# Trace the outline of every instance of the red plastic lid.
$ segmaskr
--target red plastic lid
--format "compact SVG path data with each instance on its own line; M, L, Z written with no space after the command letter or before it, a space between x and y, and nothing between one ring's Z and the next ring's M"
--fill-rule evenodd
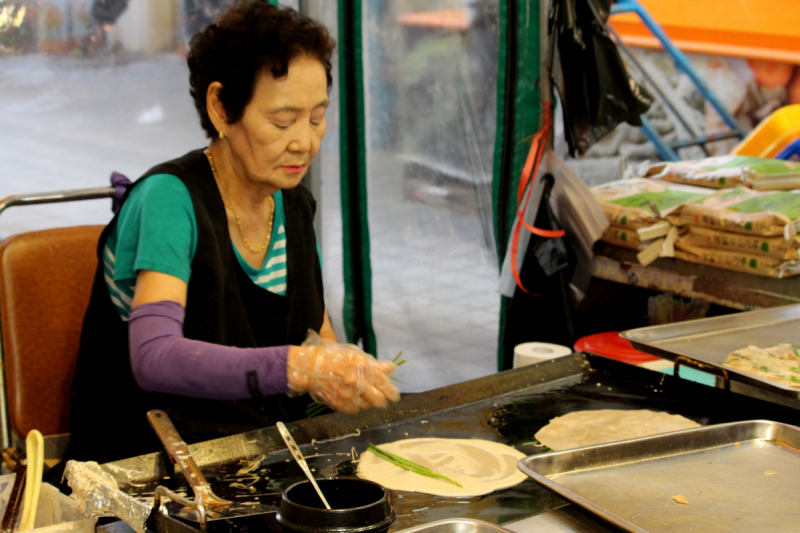
M636 350L629 341L619 336L619 332L615 331L610 331L591 335L583 337L576 341L574 348L576 352L584 351L600 355L632 364L639 364L657 360L660 358Z

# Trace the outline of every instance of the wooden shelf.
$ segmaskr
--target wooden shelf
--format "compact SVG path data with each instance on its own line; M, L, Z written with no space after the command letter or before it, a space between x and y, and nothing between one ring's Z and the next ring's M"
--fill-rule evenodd
M596 246L593 267L594 277L657 291L669 292L680 296L700 299L732 308L745 310L800 303L800 276L781 279L771 278L725 270L669 258L661 258L646 267L639 265L634 251L600 243Z

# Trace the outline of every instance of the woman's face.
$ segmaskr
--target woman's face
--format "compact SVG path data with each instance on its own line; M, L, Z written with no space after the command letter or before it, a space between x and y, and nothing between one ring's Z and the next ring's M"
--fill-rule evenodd
M317 153L326 130L325 112L329 103L325 68L318 60L305 56L299 56L290 62L287 75L276 80L266 69L258 76L252 98L240 120L227 126L224 133L229 143L235 171L246 180L268 186L268 190L288 189L297 186Z

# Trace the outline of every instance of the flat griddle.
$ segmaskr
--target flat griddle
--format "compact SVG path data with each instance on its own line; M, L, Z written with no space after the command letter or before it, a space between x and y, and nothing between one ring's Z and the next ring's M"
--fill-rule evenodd
M400 439L422 437L481 438L509 444L529 456L543 452L532 443L534 434L552 418L574 411L590 409L649 409L683 415L703 425L765 418L794 425L800 424L800 411L712 387L701 385L591 354L581 353L406 397L389 409L369 411L355 415L332 414L287 425L318 477L352 476L355 472L350 451L363 452L369 442L378 445ZM189 446L192 454L215 492L221 497L236 502L228 514L209 521L209 531L280 530L272 518L280 491L303 478L274 427L264 429ZM516 486L477 498L455 499L392 490L391 498L398 517L390 530L397 531L447 518L471 518L501 525L564 506L567 502L531 479ZM122 489L136 496L147 497L159 483L177 492L189 490L181 475L170 472L161 452L108 464L128 477ZM172 518L160 517L156 526L160 533L192 531L192 523L173 519L181 509L173 504L168 507ZM255 518L232 517L237 514L252 514ZM251 473L239 474L242 469L253 468Z

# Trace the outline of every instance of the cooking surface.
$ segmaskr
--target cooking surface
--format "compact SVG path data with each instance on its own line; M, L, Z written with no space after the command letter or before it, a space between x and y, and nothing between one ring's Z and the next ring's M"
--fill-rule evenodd
M301 449L316 477L354 476L357 465L352 462L352 450L355 449L356 457L367 448L368 443L379 445L385 442L413 437L480 438L506 443L529 454L537 453L541 449L523 443L533 441L533 432L511 432L509 438L505 436L501 426L512 420L502 402L498 407L491 404L478 404L401 423L366 430L342 440L301 445ZM565 505L565 501L532 480L528 479L517 486L480 497L462 498L447 498L408 492L390 491L391 502L398 516L391 529L395 531L441 519L459 517L475 518L497 524L503 524ZM280 494L285 488L306 478L286 449L257 458L203 469L206 478L218 496L240 503L236 507L253 510L253 502L278 507ZM191 491L179 472L161 484L191 496ZM142 487L131 487L126 491L141 495L150 495L157 484L151 482ZM239 470L257 462L258 466L252 474L237 474ZM178 513L180 505L168 504L171 513Z
M764 418L800 425L800 411L707 387L590 354L575 355L404 398L399 404L388 410L347 417L337 414L287 425L318 477L354 475L351 450L361 453L371 441L374 445L410 437L481 438L506 443L531 456L542 451L531 444L534 433L555 416L582 409L654 409L680 414L703 425ZM236 501L233 511L274 510L281 490L304 477L280 442L275 427L191 446L197 461L218 496ZM517 486L481 497L456 499L392 491L391 498L397 514L392 532L446 518L473 518L501 525L563 506L566 502L530 478ZM137 495L150 496L157 482L146 476L163 476L166 470L160 453L115 463L122 468L138 468L126 490ZM179 474L160 481L170 489L187 492L187 485ZM311 443L311 435L339 438ZM170 512L177 512L179 506L170 504ZM342 432L353 432L360 427L358 436ZM226 459L214 463L215 456Z
M549 485L569 499L632 532L675 533L688 531L722 533L726 532L795 531L800 520L800 449L800 428L766 421L754 421L698 428L671 434L632 440L579 451L566 451L546 456L525 458L521 463L523 471ZM685 505L679 504L672 498L679 495L689 502Z

